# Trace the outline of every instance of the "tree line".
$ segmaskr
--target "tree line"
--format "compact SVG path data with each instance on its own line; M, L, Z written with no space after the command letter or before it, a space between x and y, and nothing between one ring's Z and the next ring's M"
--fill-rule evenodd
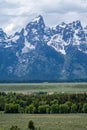
M43 94L41 93L28 95L13 93L7 93L7 94L3 92L0 92L0 111L2 111L6 113L22 113L39 114L45 114L45 113L49 114L53 113L51 114L58 113L87 113L87 93L68 94L61 93L59 94L55 93L51 95L43 93Z

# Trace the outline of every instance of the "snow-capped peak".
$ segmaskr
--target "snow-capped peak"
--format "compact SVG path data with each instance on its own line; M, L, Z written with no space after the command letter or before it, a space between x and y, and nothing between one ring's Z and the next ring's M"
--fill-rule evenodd
M43 20L43 17L40 15L38 16L31 21L33 22L37 22L38 24L40 20Z
M42 16L40 15L36 17L36 18L31 21L31 25L34 25L38 26L42 29L46 28L45 27L44 21Z
M65 55L66 53L66 49L65 51L66 46L70 45L71 43L74 46L80 46L80 44L84 43L82 42L87 43L87 33L86 29L83 30L81 23L79 20L74 21L71 23L67 23L63 22L53 28L52 28L45 26L43 18L41 15L40 15L35 18L27 25L25 29L24 28L19 32L15 33L14 36L9 37L11 38L6 39L3 37L6 37L6 35L2 29L0 27L0 36L1 42L4 40L1 39L4 39L5 43L6 41L7 43L5 47L8 47L8 44L11 48L11 45L15 43L20 43L19 45L21 46L22 52L22 53L26 53L30 51L30 50L34 50L36 45L43 43L48 44L46 45L50 46L56 50L56 51L61 53ZM15 44L17 45L19 44Z
M32 29L36 29L40 32L42 30L44 30L45 26L43 18L40 14L39 16L38 16L31 21L26 27L25 29L27 32L31 32Z
M73 22L73 27L76 29L82 29L82 26L80 21L78 20L74 21Z
M2 28L0 28L0 39L5 40L7 37L6 33L4 32Z
M7 36L5 32L0 28L0 74L3 76L0 76L0 80L1 82L5 81L9 82L14 81L12 82L20 81L18 82L41 81L51 81L49 80L56 81L73 81L76 79L76 81L86 81L84 80L85 78L87 83L87 27L85 28L82 26L80 21L79 20L69 23L61 23L58 25L54 27L46 27L44 23L43 17L40 15L34 19L25 26L21 31L14 34L15 35Z
M65 28L67 24L63 22L60 24L59 25L60 27Z

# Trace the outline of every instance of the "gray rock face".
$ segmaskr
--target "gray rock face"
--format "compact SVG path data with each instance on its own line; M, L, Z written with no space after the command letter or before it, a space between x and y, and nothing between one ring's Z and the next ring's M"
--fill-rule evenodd
M21 32L17 32L12 36L7 36L7 35L0 27L0 74L1 74L0 78L0 82L23 82L44 81L48 81L52 82L53 81L87 81L87 27L83 28L80 21L78 21L78 20L68 24L64 23L64 22L56 26L57 27L50 28L45 25L43 18L40 14L39 16L32 20L26 27L21 30Z

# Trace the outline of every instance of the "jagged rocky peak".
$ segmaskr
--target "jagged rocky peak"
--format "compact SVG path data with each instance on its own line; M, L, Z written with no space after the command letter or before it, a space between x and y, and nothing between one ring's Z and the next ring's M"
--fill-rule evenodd
M55 81L62 81L62 80L66 81L68 80L73 81L73 79L86 79L87 82L87 27L85 28L84 29L79 20L69 23L65 23L63 22L58 25L54 27L49 27L45 26L43 18L40 14L30 22L29 22L25 28L11 36L9 37L0 27L0 66L1 64L0 73L1 75L0 80L1 82L6 80L7 82L10 81L15 81L19 82L24 81L33 81L37 80L42 81L47 81L51 80Z
M58 25L54 28L59 29L61 28L62 29L70 28L75 29L80 29L81 31L82 27L81 22L78 20L74 21L70 23L67 23L63 22Z
M0 28L0 39L1 39L5 40L7 37L6 33L4 32L2 28Z
M20 36L24 37L25 33L24 35L25 32L25 29L23 28L22 28L19 34Z
M31 21L34 23L39 23L43 22L44 23L43 17L40 15L39 15Z
M87 26L85 26L84 29L87 30Z
M39 16L38 16L31 21L26 27L27 32L28 31L31 31L33 29L37 29L38 31L42 30L40 31L44 30L45 26L43 18L40 14Z
M14 36L15 35L20 35L20 33L19 32L15 32Z
M62 34L64 30L67 26L68 25L64 22L61 23L52 28L53 33L60 34Z
M22 28L20 32L15 32L14 36L19 35L24 35L24 28Z
M64 28L68 25L64 22L63 21L60 25L59 23L59 27Z
M72 25L73 23L73 28L78 29L82 29L82 26L80 21L78 20L74 21L73 21Z
M13 36L12 34L9 38L9 41L15 43L24 43L24 38L25 40L24 35L24 27L23 30L22 28L20 32L15 32Z

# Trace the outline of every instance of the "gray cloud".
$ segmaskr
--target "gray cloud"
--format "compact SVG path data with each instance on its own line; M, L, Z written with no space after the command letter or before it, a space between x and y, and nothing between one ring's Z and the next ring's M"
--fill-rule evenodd
M53 13L57 12L55 13L65 13L63 14L70 12L75 12L82 13L80 12L84 13L82 12L87 12L87 1L77 0L76 1L72 0L62 0L64 1L60 0L62 1L58 0L57 1L55 0L53 1L55 2L50 4L50 2L48 3L45 2L45 5L43 2L42 7L42 9L47 12L51 13L55 12Z
M79 19L79 21L80 19L85 26L87 22L86 18L87 16L87 0L37 0L39 1L33 0L0 0L0 27L3 27L7 33L11 33L17 31L15 30L19 30L22 25L22 28L26 24L33 18L37 15L41 14L42 16L43 14L46 24L51 26L61 22L63 21L67 22Z

